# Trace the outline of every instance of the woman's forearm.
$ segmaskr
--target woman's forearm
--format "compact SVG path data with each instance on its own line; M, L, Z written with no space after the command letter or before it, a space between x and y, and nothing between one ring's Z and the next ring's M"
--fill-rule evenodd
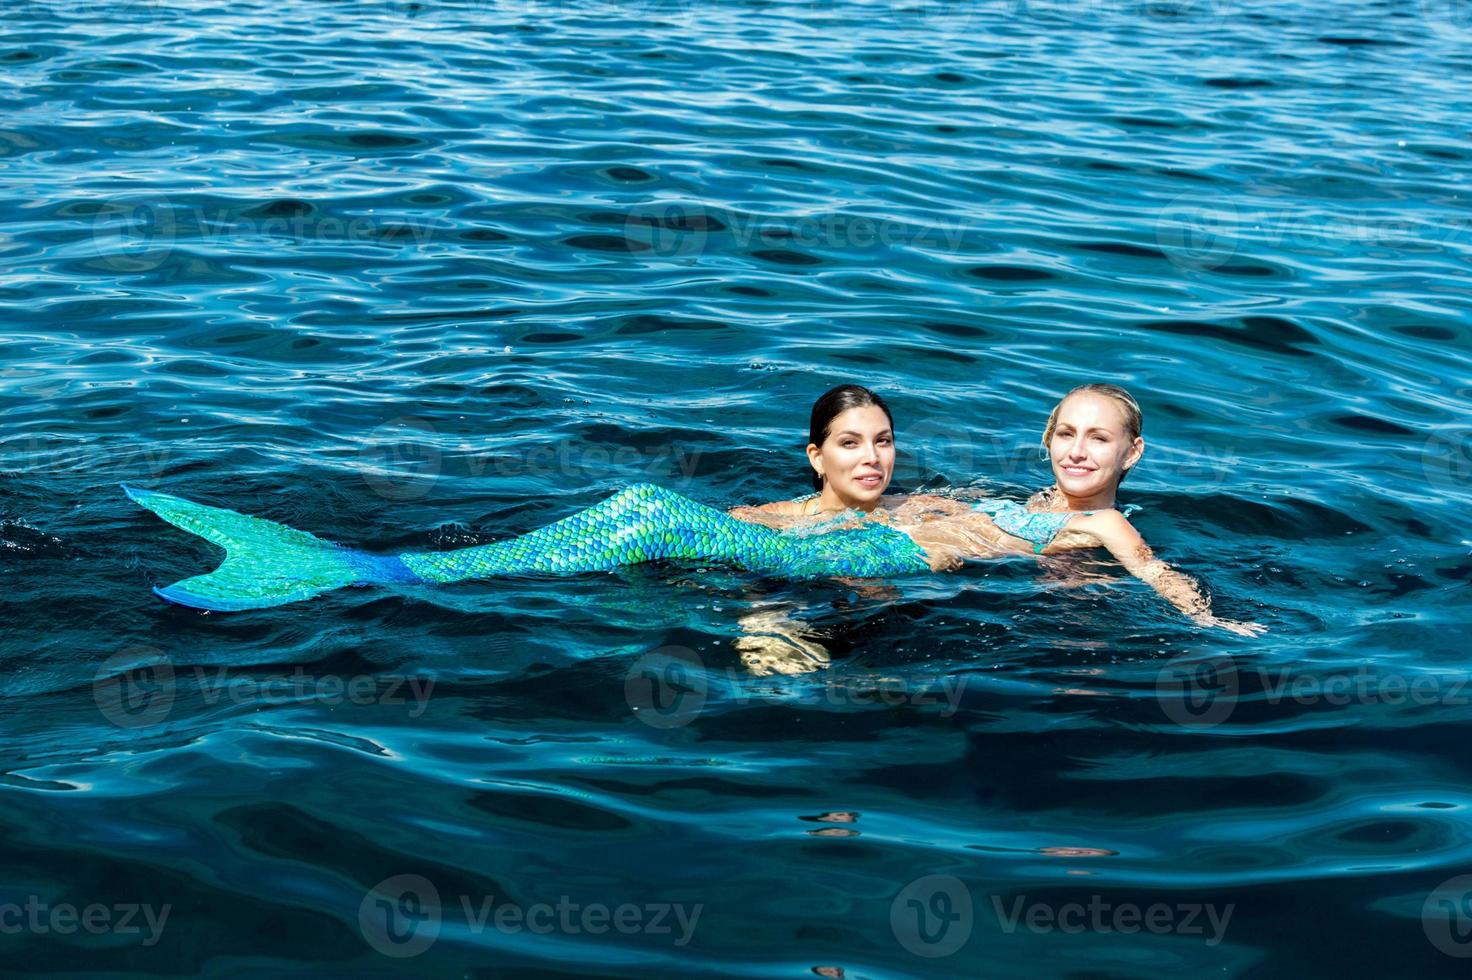
M1243 636L1255 636L1265 631L1265 627L1257 623L1223 619L1213 613L1210 599L1201 591L1195 580L1158 559L1153 559L1140 568L1131 570L1182 613L1200 626L1221 628Z
M1240 635L1253 636L1265 630L1260 624L1220 619L1213 613L1210 600L1194 579L1155 557L1150 548L1122 515L1112 511L1094 518L1085 518L1095 523L1089 529L1128 571L1147 584L1170 604L1199 625L1222 628Z
M1158 559L1153 559L1130 571L1154 589L1158 594L1182 613L1194 619L1211 616L1211 602L1204 596L1195 580Z

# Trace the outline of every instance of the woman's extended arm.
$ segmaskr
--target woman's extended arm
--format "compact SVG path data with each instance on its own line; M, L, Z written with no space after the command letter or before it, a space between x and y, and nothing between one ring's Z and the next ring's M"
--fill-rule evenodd
M1156 592L1200 626L1219 627L1243 636L1253 636L1265 631L1265 627L1258 623L1233 621L1219 618L1212 613L1210 601L1203 594L1194 580L1156 557L1143 539L1126 518L1117 511L1109 510L1075 520L1070 528L1091 533L1127 570L1153 588Z

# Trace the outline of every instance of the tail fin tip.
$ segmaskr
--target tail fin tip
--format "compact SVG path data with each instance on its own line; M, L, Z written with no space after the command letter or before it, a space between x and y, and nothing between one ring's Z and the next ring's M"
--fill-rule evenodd
M123 484L124 491L131 499L169 523L216 544L227 552L223 562L212 572L153 589L156 595L171 603L210 611L231 612L270 607L307 599L343 586L379 581L376 567L364 561L368 557L274 522Z
M257 603L245 599L233 601L220 597L207 597L183 587L184 582L177 582L168 586L152 588L153 593L161 599L172 604L208 612L239 612L263 607Z

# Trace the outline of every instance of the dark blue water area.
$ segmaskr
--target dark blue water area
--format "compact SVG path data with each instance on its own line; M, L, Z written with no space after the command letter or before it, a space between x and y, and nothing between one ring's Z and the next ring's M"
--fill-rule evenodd
M1472 927L1472 730L1469 635L1471 425L1472 17L1451 0L1311 4L1258 0L822 0L811 2L11 0L0 32L0 664L0 952L7 975L1104 977L1463 976ZM806 491L806 411L828 385L860 381L890 398L900 440L895 489L978 489L1020 499L1047 481L1038 435L1057 396L1089 379L1125 383L1144 404L1147 453L1121 494L1155 551L1208 586L1220 614L1268 626L1256 639L1196 628L1104 557L976 562L957 574L883 583L779 583L720 569L650 565L599 575L336 592L302 605L209 615L161 603L149 589L211 568L220 552L132 505L120 481L226 506L384 553L480 544L533 528L644 480L718 506L787 498Z

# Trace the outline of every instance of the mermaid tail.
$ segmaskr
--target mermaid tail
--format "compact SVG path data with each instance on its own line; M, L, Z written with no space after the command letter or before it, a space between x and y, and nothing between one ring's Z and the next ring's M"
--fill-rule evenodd
M405 563L421 580L447 582L506 575L602 571L652 560L671 559L733 563L753 571L778 571L786 554L783 536L766 527L735 519L723 512L651 484L638 484L570 517L512 539L443 553L402 556Z
M602 571L652 560L673 559L730 564L763 574L789 578L874 577L929 571L923 550L904 534L879 524L800 537L746 522L657 486L640 483L561 521L512 539L448 552L378 556L354 550L269 521L159 493L123 486L129 497L170 523L223 547L227 557L215 571L153 590L171 602L202 609L232 611L283 605L344 586L450 582L513 575Z
M304 599L347 585L415 581L405 568L395 573L391 560L351 550L281 524L173 496L122 485L129 497L166 521L226 549L225 561L215 570L153 591L173 603L207 610L235 611L279 605Z

